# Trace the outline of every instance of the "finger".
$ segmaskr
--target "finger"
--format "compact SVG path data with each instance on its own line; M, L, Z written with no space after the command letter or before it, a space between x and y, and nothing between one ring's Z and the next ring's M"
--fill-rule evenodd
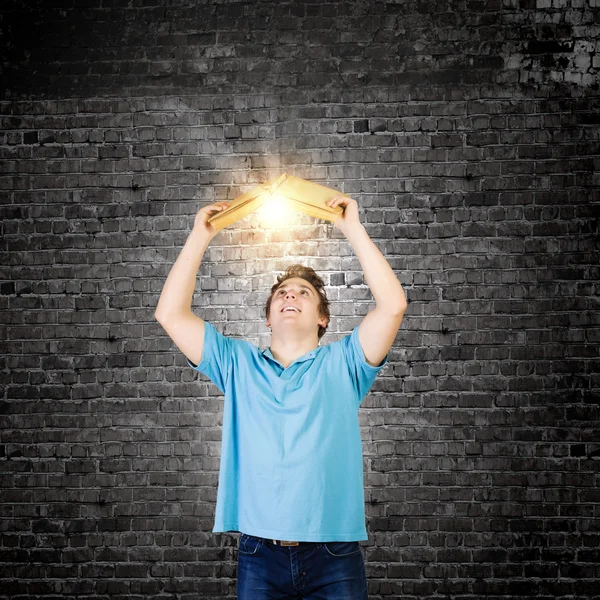
M208 206L203 209L203 210L209 214L213 214L220 211L224 209L224 207L220 205L211 205L213 206Z

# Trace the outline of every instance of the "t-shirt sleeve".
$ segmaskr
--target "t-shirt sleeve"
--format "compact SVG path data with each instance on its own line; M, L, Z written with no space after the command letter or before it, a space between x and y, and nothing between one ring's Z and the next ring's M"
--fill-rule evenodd
M201 362L197 365L193 363L186 357L189 366L204 374L224 393L231 370L234 347L234 340L220 333L211 323L204 321L204 342Z
M359 405L367 394L380 370L387 364L389 353L385 356L380 364L376 366L370 365L366 359L358 335L359 324L357 325L350 334L341 339L341 343L347 367L357 395Z

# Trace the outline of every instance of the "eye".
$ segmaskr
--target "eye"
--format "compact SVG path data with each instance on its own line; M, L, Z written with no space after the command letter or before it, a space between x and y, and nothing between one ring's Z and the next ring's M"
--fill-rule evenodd
M308 295L308 292L305 290L303 290L302 293L304 293Z

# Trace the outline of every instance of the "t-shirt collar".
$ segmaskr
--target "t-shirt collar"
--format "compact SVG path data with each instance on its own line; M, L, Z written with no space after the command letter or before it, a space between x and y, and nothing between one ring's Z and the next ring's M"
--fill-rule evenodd
M296 359L291 364L298 362L302 362L313 359L320 350L323 347L319 345L318 347L302 355ZM278 364L281 365L277 359L273 356L269 346L261 352L266 357L274 361Z

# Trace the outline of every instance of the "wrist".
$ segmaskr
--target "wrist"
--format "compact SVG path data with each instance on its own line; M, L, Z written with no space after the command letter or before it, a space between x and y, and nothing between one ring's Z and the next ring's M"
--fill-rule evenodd
M194 227L191 231L189 235L194 237L198 239L205 239L209 241L215 236L205 229L202 229Z
M208 231L200 229L193 228L187 238L191 240L195 243L200 244L206 247L210 242L214 236L209 233Z
M342 229L340 228L346 237L349 239L353 237L362 235L366 233L366 229L364 227L362 223L359 222L354 224L346 226Z

